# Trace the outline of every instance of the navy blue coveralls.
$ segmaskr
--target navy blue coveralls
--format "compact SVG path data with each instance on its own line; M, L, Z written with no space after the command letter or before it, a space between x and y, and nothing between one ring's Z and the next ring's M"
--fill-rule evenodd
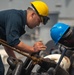
M21 10L9 9L11 10L6 10L0 11L0 38L6 41L7 41L8 44L12 46L16 45L21 41L19 39L21 35L23 35L25 32L25 28L27 15L27 11L25 10L26 11ZM4 75L4 68L1 58L0 59L0 75Z

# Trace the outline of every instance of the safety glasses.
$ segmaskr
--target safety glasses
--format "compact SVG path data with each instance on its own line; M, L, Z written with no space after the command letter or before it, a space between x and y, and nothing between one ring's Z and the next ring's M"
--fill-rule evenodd
M39 15L39 16L41 19L44 25L48 22L49 19L50 21L50 18L46 16Z

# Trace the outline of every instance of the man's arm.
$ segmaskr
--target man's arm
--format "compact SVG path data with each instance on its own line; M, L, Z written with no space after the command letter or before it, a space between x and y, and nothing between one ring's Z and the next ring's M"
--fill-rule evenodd
M13 52L14 51L9 48L4 46L4 48L6 52L8 55L13 57L16 58L15 53Z
M32 46L30 46L26 44L21 41L19 41L21 42L14 47L22 51L29 53L33 53L38 52L42 50L45 50L46 48L46 46L41 42L37 42Z

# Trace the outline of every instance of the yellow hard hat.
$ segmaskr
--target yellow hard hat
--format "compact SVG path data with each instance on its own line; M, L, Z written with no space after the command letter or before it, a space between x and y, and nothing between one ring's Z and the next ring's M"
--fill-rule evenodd
M48 17L49 13L49 10L47 5L42 1L35 1L31 2L32 7L33 7L39 16L43 18L43 22L45 25L48 20L50 18Z

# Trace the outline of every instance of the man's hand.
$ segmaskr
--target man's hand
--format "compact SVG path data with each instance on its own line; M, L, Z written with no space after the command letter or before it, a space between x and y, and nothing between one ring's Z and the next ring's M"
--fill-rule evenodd
M35 53L36 52L38 52L42 50L46 50L46 46L40 41L38 42L37 42L33 45Z

